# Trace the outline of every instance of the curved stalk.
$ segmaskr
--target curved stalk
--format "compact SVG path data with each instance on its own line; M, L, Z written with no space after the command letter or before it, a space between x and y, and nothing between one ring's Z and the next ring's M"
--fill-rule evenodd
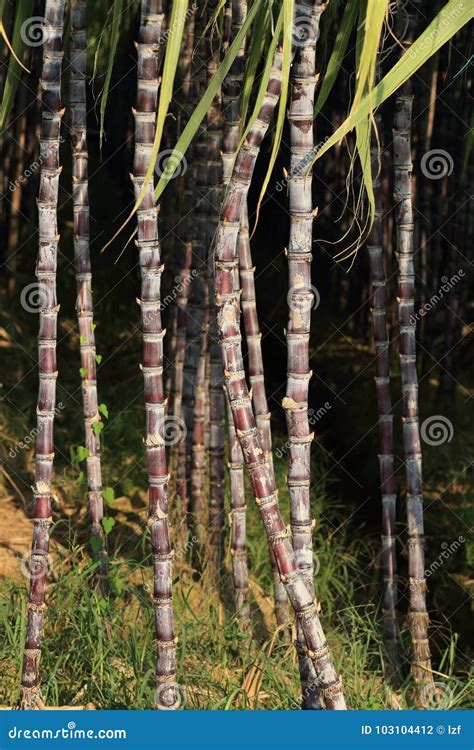
M149 492L148 526L151 534L154 576L154 600L157 647L156 677L158 686L155 703L158 707L173 708L178 702L174 687L176 668L176 642L174 631L172 600L172 552L168 520L168 475L165 444L166 431L166 403L163 386L163 337L165 333L161 321L160 299L162 270L158 232L158 213L153 194L153 184L149 183L142 202L137 212L139 261L141 276L141 298L140 302L143 332L143 367L146 413L146 446ZM158 86L158 54L164 22L162 0L141 0L139 39L137 46L138 68L137 107L135 113L135 148L133 168L133 182L136 197L141 192L152 152L155 133Z
M247 201L243 206L237 243L241 286L241 301L243 313L244 329L248 349L249 365L249 375L252 391L252 400L257 427L265 455L273 472L271 423L266 394L261 343L262 336L257 313L254 275L255 271L252 259L249 232ZM280 577L271 545L269 550L274 592L275 608L275 616L278 625L286 625L289 621L288 599Z
M308 589L314 597L314 578L310 484L311 445L314 436L310 429L308 414L308 388L312 374L309 364L309 346L311 315L314 298L311 282L312 234L314 215L312 204L312 172L307 170L314 148L313 118L316 77L316 45L319 34L319 22L326 5L324 0L308 0L297 4L295 13L306 22L307 31L297 47L292 72L291 103L288 117L290 125L291 159L288 180L290 219L290 240L287 254L289 267L288 294L289 312L286 334L288 358L287 391L282 404L285 410L289 440L289 472L287 480L290 500L290 523L297 566L305 580ZM304 635L298 622L296 641L303 698L302 707L306 709L321 709L319 691L313 665L306 653Z
M59 240L57 218L59 179L61 171L59 155L61 120L64 112L61 108L61 92L62 42L65 0L46 0L44 17L47 30L44 36L41 82L42 100L42 115L40 137L41 166L38 199L38 221L39 247L36 273L38 280L40 303L38 343L39 387L37 406L37 433L35 460L34 505L34 523L31 554L29 563L31 575L27 611L26 637L22 669L20 703L20 709L42 708L39 667L46 606L45 598L46 576L49 560L49 528L52 522L52 500L53 440L57 371L56 355L58 306L56 294L57 253Z
M229 463L231 504L230 523L230 535L234 588L234 600L236 612L243 630L250 630L250 610L248 602L249 583L248 578L246 528L246 506L244 476L244 460L233 422L232 411L226 397L226 404L229 440ZM244 73L246 40L244 39L233 64L222 86L223 139L222 144L223 183L225 189L231 176L233 163L238 147L241 118L240 113L240 97ZM240 30L247 15L247 3L243 0L232 0L226 5L225 22L226 37L229 46ZM234 280L236 292L240 288L238 274Z
M94 559L98 561L97 586L101 593L107 593L107 555L105 535L102 525L103 509L100 438L93 429L99 422L96 368L96 355L92 293L92 275L89 244L88 150L87 144L86 95L86 3L81 0L71 0L71 65L70 88L71 132L73 166L72 170L74 223L74 263L77 293L77 307L80 341L81 367L84 373L82 380L83 411L85 430L85 444L89 454L86 460L86 470L91 528L91 542Z
M277 50L265 96L257 119L253 124L237 157L224 201L216 239L216 302L218 313L218 328L223 353L225 382L237 434L250 475L255 499L260 511L265 530L275 556L279 572L304 633L308 655L313 661L321 686L324 703L327 709L346 709L341 683L332 661L317 612L317 605L307 587L303 577L297 568L294 553L283 518L279 509L273 471L262 447L245 378L241 345L240 322L240 295L234 290L234 275L237 270L237 238L243 206L245 202L262 140L267 130L281 91L281 50Z

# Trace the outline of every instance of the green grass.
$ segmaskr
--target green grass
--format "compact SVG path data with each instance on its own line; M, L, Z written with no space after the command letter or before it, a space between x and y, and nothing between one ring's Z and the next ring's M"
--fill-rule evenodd
M66 302L61 327L59 400L66 404L57 417L56 441L53 569L47 592L48 608L41 668L43 695L48 705L84 705L91 701L96 707L141 709L153 707L154 629L150 589L152 572L146 523L146 473L143 444L145 419L141 375L139 368L141 340L134 326L138 319L127 295L120 306L108 296L98 311L99 394L109 413L102 435L104 484L115 491L106 513L116 521L109 535L111 595L103 600L90 589L93 570L88 551L86 492L82 461L70 461L70 449L83 444L78 347L71 302L74 298L72 272L64 268L62 297ZM377 419L371 367L347 394L339 416L334 398L322 390L320 399L330 398L331 410L316 426L317 437L313 445L312 500L315 521L316 587L324 630L343 679L348 705L354 709L381 709L393 706L413 707L409 670L410 639L405 627L406 597L406 557L403 501L399 505L402 659L389 690L382 678L382 650L380 620L379 503L375 436L369 431ZM289 636L275 632L267 544L258 513L248 494L248 526L253 638L249 647L234 618L227 529L225 570L219 594L209 589L205 574L200 578L182 550L177 549L175 572L175 607L178 642L178 676L186 709L298 708L298 668ZM453 441L442 448L425 448L427 566L437 559L443 544L465 533L466 543L429 578L432 646L443 708L470 708L473 704L472 644L468 636L472 615L466 594L474 551L465 530L472 521L472 406L459 397ZM2 325L9 338L4 348L5 372L0 418L2 466L24 495L26 505L2 473L0 494L13 496L13 503L31 517L32 447L12 458L7 454L35 425L36 373L35 358L35 316L10 311L7 304L2 305ZM0 704L12 705L18 699L28 582L20 576L0 581ZM370 353L357 348L329 346L317 354L318 368L336 392L370 361ZM285 481L287 457L284 437L275 421L276 473L283 513L289 519ZM374 482L363 489L370 501L359 507L359 498L347 494L344 469ZM342 449L355 445L368 432L355 453L339 467L330 454L331 441ZM427 414L438 413L429 393L421 402ZM173 510L174 539L180 522ZM129 297L137 296L130 282Z
M90 585L94 569L87 552L85 520L58 521L52 528L52 536L61 540L61 547L54 556L53 583L49 585L47 620L42 661L42 691L48 705L83 705L92 702L96 707L142 709L153 706L154 631L150 593L151 569L147 540L129 524L130 512L120 511L121 499L110 513L118 520L110 535L110 547L115 551L110 565L111 593L105 600L93 592ZM249 648L230 608L232 585L227 556L220 597L208 588L205 574L200 578L181 553L177 555L175 582L175 608L178 639L178 682L186 709L298 708L298 672L294 651L287 634L274 632L270 578L265 541L255 507L249 506L249 559L252 578L252 617L255 635ZM392 707L394 695L402 707L411 707L408 661L402 661L390 693L382 681L379 594L376 570L371 562L373 547L361 528L357 534L328 494L323 478L325 469L322 451L316 449L315 473L319 489L314 495L314 513L317 520L315 539L318 572L316 578L317 595L322 605L322 622L343 680L349 705L354 709L380 709ZM1 704L13 704L17 698L25 622L26 581L4 580L1 585L0 636ZM447 688L450 708L468 708L474 680L470 681L456 651L456 637L444 627L441 668L445 676L435 678ZM63 475L63 490L68 490L68 503L80 502L82 487L73 479L78 468L70 467ZM146 511L144 498L136 494L136 515L143 528ZM284 457L277 464L277 475L282 486ZM408 633L401 633L408 654Z

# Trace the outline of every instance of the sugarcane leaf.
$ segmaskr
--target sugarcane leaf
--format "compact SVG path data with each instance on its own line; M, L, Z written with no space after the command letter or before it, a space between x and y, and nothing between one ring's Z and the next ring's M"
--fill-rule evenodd
M255 0L242 26L216 72L209 83L207 88L191 115L183 131L165 165L154 191L154 198L158 200L183 159L188 148L207 112L212 101L230 69L238 53L243 40L247 34L252 23L263 0ZM136 212L142 200L139 195L130 214L108 242L104 246L100 252L104 252L120 233ZM156 159L150 161L150 168L152 173ZM132 239L136 231L135 229L127 243Z
M111 487L103 487L102 492L103 498L106 503L107 504L111 504L114 502L115 498L115 492L113 488Z
M123 12L123 0L113 0L113 15L111 29L109 53L107 68L104 84L101 94L100 107L100 133L99 140L101 148L103 139L105 115L113 68L120 32L120 23Z
M109 414L108 408L105 403L101 403L98 407L99 412L108 420Z
M357 107L363 96L371 97L374 86L377 57L384 21L388 13L388 0L364 0L359 17L359 22L356 47L356 91L352 107ZM373 125L373 114L371 109L367 115L355 128L356 137L355 146L356 152L359 158L362 174L362 183L354 213L356 217L360 212L363 193L365 192L368 203L368 210L364 225L360 233L360 239L356 241L356 247L363 240L366 229L372 226L375 214L375 201L373 189L373 181L371 151L371 133Z
M106 535L108 535L113 527L115 526L116 522L114 518L106 517L105 516L102 520L102 525L104 529Z
M283 26L283 8L280 9L275 26L273 37L265 53L266 59L265 66L260 78L260 83L252 112L244 129L239 146L238 151L239 151L250 129L257 118L261 108L264 99L271 73L275 51L279 42Z
M18 0L16 9L11 47L15 50L15 55L10 56L1 105L0 116L0 131L4 129L7 122L17 89L21 79L21 73L20 60L23 56L26 45L26 40L24 23L32 17L34 4L32 0Z
M418 37L393 67L375 87L372 92L362 98L357 108L353 108L345 120L318 151L308 169L331 148L338 143L359 123L371 112L386 100L401 86L433 55L465 25L474 17L474 6L469 6L456 0L449 0L425 31Z
M283 32L282 55L281 88L273 142L269 163L265 177L263 181L257 205L254 230L258 222L259 214L262 201L272 174L280 146L286 114L286 109L289 87L290 70L292 57L292 38L293 32L294 0L283 0Z
M16 54L15 50L10 41L4 27L3 22L3 15L5 3L5 0L1 0L0 5L0 35L3 39L10 53L14 58L20 67L28 73L31 72L23 64Z
M173 0L170 20L166 41L166 48L161 85L154 142L149 165L144 179L144 183L136 202L136 208L140 203L145 193L147 185L152 177L159 151L166 117L173 93L175 76L177 70L185 24L187 16L188 0Z
M355 25L355 19L359 9L359 4L357 0L348 0L336 37L330 59L329 59L319 92L314 111L315 116L320 112L326 101L333 87L340 69L342 65L350 38Z
M101 538L96 536L92 536L89 540L91 548L94 553L98 553L103 547L103 542Z
M262 56L262 52L267 46L268 36L271 30L270 26L271 16L268 5L264 4L260 9L256 19L254 32L250 41L240 103L241 124L242 126L245 122L256 75ZM270 51L266 51L267 61L270 56Z
M201 123L205 117L212 101L230 69L238 53L243 40L246 36L255 18L263 0L255 0L244 22L223 59L218 69L209 83L207 88L194 110L180 137L166 166L155 189L155 198L158 199L161 195L185 154Z
M104 428L104 423L102 422L103 421L93 422L92 427L95 437L99 437Z
M79 462L79 463L83 461L90 456L90 453L88 449L81 445L79 445L76 450L75 458L75 462Z

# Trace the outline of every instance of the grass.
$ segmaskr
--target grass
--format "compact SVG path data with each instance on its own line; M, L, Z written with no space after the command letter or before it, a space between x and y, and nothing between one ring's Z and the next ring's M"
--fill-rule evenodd
M103 599L90 589L94 568L87 551L83 482L78 467L73 463L63 471L61 495L68 498L70 518L56 521L51 533L60 543L53 555L53 583L49 586L47 621L42 661L43 693L48 705L84 705L91 702L98 708L150 709L154 701L153 671L154 667L153 612L151 601L151 560L142 530L146 512L144 487L134 487L129 476L124 480L130 496L121 495L118 487L109 514L116 520L109 539L113 555L110 566L111 595ZM251 594L254 635L250 649L232 613L230 563L228 553L220 597L207 586L205 570L201 578L191 566L184 550L176 549L175 596L179 660L177 680L185 709L285 709L298 707L298 672L294 651L285 632L275 633L266 545L255 507L249 505L249 559L252 579ZM377 709L411 706L408 663L402 663L391 691L382 682L379 595L376 567L371 563L373 544L361 528L357 532L331 498L324 479L326 454L316 447L314 509L317 525L315 537L317 595L322 605L322 621L345 685L349 705L354 709ZM0 704L16 702L24 636L26 581L1 581L0 642ZM456 636L445 629L443 633L442 677L438 677L451 708L468 708L473 681L466 680L456 648ZM128 453L134 433L132 413L121 416L128 427ZM114 472L108 461L118 453L105 449L106 475ZM282 486L284 456L277 463L277 475ZM404 644L408 648L408 634L403 632Z
M57 417L52 571L47 593L48 607L42 662L43 692L47 705L85 705L90 702L98 708L143 709L153 707L154 631L150 584L152 572L146 525L146 472L142 439L145 421L140 363L141 336L138 330L137 279L98 257L100 289L97 304L100 401L107 404L109 416L102 434L104 485L114 490L108 494L107 515L116 522L109 533L111 595L101 600L90 585L94 570L88 550L86 487L79 447L83 444L78 343L74 313L74 281L71 267L61 255L60 329L58 401L64 404ZM342 677L349 706L354 709L413 708L407 656L410 644L403 617L406 607L406 553L403 502L399 514L403 658L390 689L383 682L380 620L379 503L374 423L377 419L369 348L339 336L314 354L318 397L312 401L316 411L328 399L331 408L315 424L312 497L315 532L316 591L322 607L321 620ZM210 590L206 578L193 570L187 550L176 548L175 605L178 641L178 679L185 709L285 709L298 707L298 671L294 651L285 632L275 633L267 546L258 513L249 496L249 552L253 638L250 647L233 616L229 548L220 593ZM474 680L471 663L473 645L468 636L472 617L468 595L472 585L473 546L465 530L472 524L472 403L460 394L451 417L456 429L451 444L424 448L426 492L427 565L434 564L445 544L464 534L466 542L434 571L429 581L434 659L441 708L468 708L473 706ZM34 426L37 381L35 333L37 318L2 301L0 337L5 368L0 411L0 495L4 509L9 504L31 517L32 445L9 456ZM0 704L12 705L17 699L24 633L27 581L19 574L0 581ZM287 451L277 404L270 403L275 416L276 473L284 516L289 519L285 482ZM272 345L269 393L277 392L279 359L283 362L283 351ZM426 416L436 412L435 386L428 383L421 401ZM343 392L344 405L324 388L323 379L337 394L354 379L352 387ZM363 489L348 481L348 472L364 485ZM174 538L178 538L179 519L173 516ZM22 548L26 553L31 541L28 535ZM323 337L325 325L316 330Z

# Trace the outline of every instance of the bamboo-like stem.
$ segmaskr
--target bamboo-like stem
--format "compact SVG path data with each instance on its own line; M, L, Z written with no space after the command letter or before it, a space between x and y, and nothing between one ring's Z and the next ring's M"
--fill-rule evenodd
M150 181L137 211L139 260L141 275L141 310L143 333L143 370L146 411L146 446L149 492L148 526L150 530L153 559L155 624L157 641L156 679L158 685L155 702L158 707L170 708L178 705L179 700L174 687L176 668L176 641L174 631L172 600L172 552L168 519L168 475L165 444L166 436L166 403L163 385L163 338L166 331L162 328L160 304L162 269L158 233L158 213L153 194L153 185ZM135 112L135 149L133 167L133 182L136 197L141 193L152 152L155 133L158 89L158 54L164 21L162 0L141 0L139 36L137 47L138 69L137 108Z
M209 503L208 548L207 562L210 579L216 585L219 581L223 559L225 518L224 501L225 491L224 470L225 418L226 411L225 396L223 386L223 368L221 351L218 339L216 309L214 301L214 240L222 199L223 162L221 157L223 142L222 94L220 88L216 93L207 113L206 121L207 155L207 249L210 331L209 341L210 367L209 398ZM209 82L217 72L220 62L220 46L212 31L209 31L207 43L207 77ZM218 5L215 0L210 0L207 12L211 19Z
M42 115L40 139L41 166L38 199L38 221L39 247L36 274L38 279L40 303L38 343L39 385L37 408L37 429L34 494L34 524L31 553L29 564L31 573L27 614L26 637L22 669L20 703L20 709L42 708L39 671L46 605L45 598L46 576L49 560L49 530L52 520L52 476L54 452L53 439L57 373L56 352L58 307L56 293L56 277L58 242L57 212L60 166L59 155L61 120L64 112L61 107L61 92L62 42L65 0L46 0L44 16L47 29L44 40L41 82L42 100Z
M249 370L253 401L258 428L262 437L264 448L270 461L272 460L270 417L266 398L261 347L261 337L255 301L254 269L252 261L248 227L248 216L246 201L242 213L238 242L241 277L243 317L249 352ZM222 152L224 185L228 185L237 151L240 138L240 97L245 65L245 39L223 84L223 108L224 128ZM287 623L289 618L287 599L286 593L280 579L271 547L270 556L274 589L275 607L275 616L279 625ZM247 14L247 3L240 0L234 0L231 4L231 39L235 38L243 24ZM244 491L243 470L236 468L232 469L233 477L230 488L235 490L235 504L241 517L241 496ZM229 422L230 439L231 447L235 429ZM237 555L233 555L233 564L239 566L238 556L244 553L240 551ZM234 580L241 579L241 571L234 571ZM243 546L242 531L239 531L240 540L238 545ZM229 420L232 413L228 410ZM233 500L231 495L231 504L233 508ZM239 601L243 598L236 595Z
M173 354L171 393L171 414L178 425L184 426L182 405L183 397L183 373L186 345L186 332L187 310L193 272L192 265L192 248L194 189L194 168L192 164L193 147L188 150L188 164L184 175L181 179L183 184L183 193L182 200L183 216L181 220L183 225L179 244L182 256L179 278L179 293L176 303L176 345ZM181 467L179 460L180 449L185 449L184 440L174 442L170 450L170 473L177 505L177 516L179 520L179 540L184 543L187 531L186 504L186 472L185 461ZM187 22L181 66L183 107L188 120L193 108L193 89L191 76L196 14L192 9Z
M234 600L236 612L243 630L250 630L250 610L248 602L249 583L248 578L246 529L246 506L244 476L244 460L233 422L232 410L226 397L226 403L229 439L229 463L231 504L230 523L231 548L234 588ZM231 176L233 164L238 147L241 118L240 113L240 98L244 73L246 40L244 39L222 87L223 136L222 145L223 183L226 189ZM226 5L225 20L226 39L229 47L240 30L247 15L247 3L243 0L230 0ZM240 290L239 275L235 274L234 283L236 292Z
M190 521L202 547L205 541L206 515L207 510L205 498L208 458L208 423L209 327L209 300L207 254L207 217L208 211L206 198L208 175L207 151L208 147L205 130L201 129L195 147L195 210L193 224L192 251L192 265L193 275L187 309L186 348L183 373L183 414L187 432L185 444L186 473L189 496ZM206 42L201 32L205 19L201 17L197 34L199 39L194 72L197 99L206 87L206 67L202 62L206 53Z
M313 117L316 76L316 46L321 15L326 6L326 0L300 0L294 13L305 22L307 32L297 48L292 70L291 100L289 113L291 157L288 184L290 219L290 238L288 250L289 284L288 298L289 310L286 334L288 371L286 395L282 403L285 410L289 440L289 472L287 480L290 502L290 523L297 566L304 578L309 591L314 596L314 576L310 482L311 444L314 436L310 429L308 414L308 389L312 373L309 364L309 346L311 315L314 299L311 282L312 234L314 215L312 204L312 172L307 170L307 161L311 159L314 148ZM298 622L296 639L304 709L320 709L321 705L319 690L313 664L306 652L304 634Z
M270 466L273 472L272 444L271 425L266 393L261 343L262 336L257 313L254 275L255 271L252 259L249 233L247 200L242 209L240 226L237 240L244 328L248 351L249 363L249 377L251 385L252 401L258 430L264 452ZM271 545L269 550L272 573L275 605L275 616L278 625L286 625L289 621L288 599L280 577Z
M88 150L87 145L86 90L86 3L82 0L71 0L71 60L70 93L74 227L74 260L77 294L77 310L80 340L81 367L84 373L82 380L83 411L85 430L85 443L89 454L86 460L86 469L91 530L92 555L98 562L97 586L101 593L107 593L107 555L105 535L102 525L104 511L103 506L100 443L100 436L94 432L94 426L99 423L96 365L96 353L92 293L92 274L89 244Z
M416 362L416 324L414 300L415 284L413 250L413 226L411 136L413 93L410 79L399 90L395 102L394 126L393 130L395 179L394 186L398 265L398 312L400 331L400 343L399 347L402 389L402 420L406 475L409 570L409 590L410 610L409 614L413 651L412 674L421 698L424 684L432 682L431 660L428 636L429 618L426 607L426 590L422 485L422 460L418 406L418 380ZM402 44L404 50L408 49L414 37L414 19L410 17L408 32Z
M186 241L188 221L187 212L191 210L193 204L189 202L189 177L193 170L186 169L184 174L180 174L177 178L175 221L173 232L176 236L177 252L173 252L177 274L174 279L177 285L178 297L171 311L171 341L169 347L169 358L172 364L167 378L166 393L170 395L168 407L170 413L177 419L181 419L182 383L182 373L185 339L185 319L183 312L186 307L189 294L189 287L191 263L191 248ZM176 98L179 104L176 114L176 136L180 135L184 123L190 117L191 71L194 42L196 7L193 3L188 13L183 37L182 50L178 66L180 85ZM177 455L177 442L170 449L170 481L174 483Z
M234 275L238 268L237 241L241 216L259 151L281 91L281 50L277 49L266 93L257 119L253 124L237 157L223 204L216 240L216 303L218 311L218 327L223 354L225 382L237 434L250 475L254 494L268 538L273 550L280 575L304 632L308 654L313 661L321 686L325 706L329 709L346 709L341 683L332 661L317 612L317 605L307 587L304 579L297 567L294 553L283 518L279 509L273 471L262 447L245 378L241 345L240 322L240 295L234 290Z
M397 604L398 594L396 548L396 487L394 471L393 440L393 421L390 379L390 356L387 326L387 294L384 264L383 229L383 213L379 161L379 146L382 136L382 123L380 111L375 114L376 132L372 132L371 149L371 160L375 207L374 223L368 241L368 249L370 264L371 298L371 308L373 331L376 352L375 365L375 379L378 413L378 453L381 485L382 529L383 613L385 646L388 663L383 665L387 674L390 664L396 659L398 647L398 629ZM380 79L379 69L376 77Z

